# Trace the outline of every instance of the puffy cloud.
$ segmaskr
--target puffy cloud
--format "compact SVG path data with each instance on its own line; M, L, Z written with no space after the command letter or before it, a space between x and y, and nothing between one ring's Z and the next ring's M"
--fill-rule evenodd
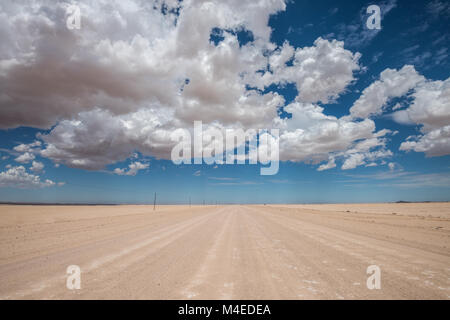
M0 187L4 187L23 188L21 189L30 188L35 188L50 187L56 184L51 180L47 179L42 182L39 176L28 173L23 166L10 166L7 171L0 172Z
M399 110L395 112L394 112L388 116L391 118L391 119L400 124L407 125L414 125L414 123L410 118L408 112L405 110Z
M336 165L334 157L331 157L327 163L323 164L318 167L317 171L321 171L331 169L336 167Z
M277 109L284 104L284 98L274 91L261 92L273 83L295 83L299 90L299 101L328 102L338 97L354 79L353 72L359 70L359 54L345 50L342 42L317 39L311 47L295 49L287 43L280 49L270 42L269 16L285 8L285 2L277 0L250 3L213 1L209 2L158 3L154 6L132 1L125 6L118 2L113 5L103 1L88 5L81 1L82 28L76 32L65 29L64 5L47 6L44 2L37 1L34 7L9 5L5 7L5 33L21 35L8 38L10 46L2 47L13 60L0 64L1 87L0 126L9 127L24 125L47 128L56 124L50 133L38 136L46 143L39 155L71 167L98 170L110 164L127 159L135 151L159 158L168 158L173 145L169 134L176 128L191 128L193 120L201 120L208 125L217 125L221 127L268 128L278 121ZM244 45L238 42L235 32L240 30L250 31L254 40ZM216 45L209 40L212 28L222 29L223 39ZM23 145L16 147L18 152L31 152L32 146ZM22 30L33 30L32 34L18 32ZM302 161L306 156L292 159ZM292 59L291 67L285 64Z
M120 175L124 175L135 176L138 172L140 170L146 169L150 166L149 165L148 163L142 163L138 161L129 164L128 169L119 168L115 168L113 172L116 174Z
M429 80L417 73L413 66L406 65L400 70L385 69L381 74L380 78L363 91L361 96L350 109L351 118L362 118L381 114L389 99L396 97L407 97L409 101L407 106L404 110L400 104L396 104L393 108L393 113L389 115L394 121L404 125L411 125L416 124L420 126L421 135L410 137L400 145L400 150L409 151L424 152L428 156L440 156L450 154L450 137L449 133L450 113L450 78L443 81L435 81Z
M336 99L343 91L350 82L354 80L353 72L360 69L358 62L360 55L359 53L353 54L349 51L344 49L344 43L334 40L330 41L319 38L314 43L315 46L296 50L292 68L287 68L287 72L292 72L290 79L294 79L299 93L299 100L306 102L318 102L327 103L331 100Z
M124 160L131 156L137 148L145 155L152 155L158 157L168 157L174 144L170 138L171 128L169 117L156 112L152 109L143 109L134 113L120 116L114 116L108 111L98 109L81 113L76 120L63 120L47 135L38 136L46 143L46 147L41 151L41 155L71 167L93 170L98 170L109 164Z
M383 112L383 109L390 98L405 96L409 91L417 86L417 84L425 80L425 78L417 73L413 66L409 65L405 65L402 69L398 70L388 68L380 74L380 79L371 84L370 86L363 90L362 94L350 109L351 116L355 118L366 118L373 115L377 115Z
M148 39L154 39L156 43L158 38L166 36L171 28L169 19L165 19L161 13L150 5L131 3L123 6L118 2L111 6L109 1L102 1L91 3L80 2L83 24L82 29L74 32L65 28L65 4L42 1L35 1L33 5L23 5L19 3L11 3L2 5L1 19L2 23L2 44L0 48L3 59L0 65L0 126L9 128L21 125L48 128L58 120L71 117L81 111L91 109L97 106L104 106L117 113L123 113L138 108L141 103L148 98L169 102L174 100L167 88L177 86L168 79L160 77L163 70L151 67L160 63L151 60L155 55Z
M450 77L446 81L429 81L422 83L416 87L414 91L411 95L413 101L406 110L403 110L407 115L410 120L414 123L423 125L423 130L426 132L446 126L450 123Z
M346 160L342 163L341 169L346 170L353 169L359 166L371 167L386 163L384 159L394 156L391 150L386 149L387 138L385 136L393 133L389 130L384 129L373 134L373 137L357 142L350 148L343 152L337 154L337 156L341 157ZM382 161L377 163L380 159Z
M34 152L36 151L36 147L40 147L41 145L41 141L37 140L33 142L28 144L21 144L14 147L13 150L17 151L18 152Z
M286 7L283 0L264 0L250 3L213 1L209 2L186 1L182 4L175 1L151 3L130 0L126 6L120 1L79 2L82 14L82 30L70 31L65 26L65 4L59 3L50 5L44 1L35 1L33 6L24 6L13 3L2 5L2 43L0 50L0 79L0 127L9 128L23 125L44 128L55 126L49 134L40 136L46 143L41 155L72 167L98 170L109 164L123 160L136 150L147 155L167 158L173 145L168 135L176 128L191 126L193 120L237 126L267 127L277 116L277 108L285 103L283 97L274 92L262 93L247 86L261 77L257 72L267 65L268 59L263 53L276 47L269 41L271 29L268 25L269 16ZM244 30L252 33L254 41L241 47L232 30ZM224 29L224 40L217 45L209 41L212 28ZM30 152L31 145L16 146L18 152Z
M364 165L368 167L379 165L374 160L384 159L392 156L393 154L391 151L384 148L383 148L369 152L357 153L345 152L343 156L347 158L346 159L343 164L341 168L344 170L353 169L359 166Z
M392 171L394 170L396 166L395 163L391 162L389 163L388 164L389 170Z
M379 165L375 162L371 162L365 165L367 167L374 167Z
M374 89L365 90L351 117L329 117L317 103L329 103L338 98L355 79L354 73L361 69L359 62L360 54L344 49L344 42L319 38L309 47L295 48L287 42L280 47L270 42L271 29L268 25L270 15L285 9L285 2L280 0L238 1L161 1L151 4L144 1L104 1L95 2L79 1L82 14L82 30L70 31L65 26L65 4L49 4L45 1L35 1L33 6L26 6L10 3L2 5L0 20L2 42L0 50L0 128L31 126L41 128L52 128L49 133L38 135L45 145L19 145L15 149L26 162L32 161L36 153L71 167L96 170L131 157L138 150L142 155L168 159L174 143L169 136L177 128L191 128L193 120L202 120L207 128L265 128L280 127L280 160L303 161L316 163L327 160L319 169L324 170L336 165L333 159L363 157L363 162L380 158L384 149L383 131L376 132L372 119L355 120L363 114L377 113L389 98L409 90L412 82L421 80L410 67L384 71ZM292 119L279 119L277 112L279 107L285 104L284 98L269 87L274 84L281 85L294 82L299 93L295 101L284 109L292 114ZM248 31L254 39L246 44L238 42L237 31ZM222 40L217 43L209 40L214 28L221 29ZM116 168L116 174L132 174L140 168ZM370 92L382 89L387 99L377 99Z
M338 118L323 114L323 108L316 105L295 102L284 108L293 115L290 119L285 119L283 123L284 127L280 137L280 159L285 160L317 163L327 160L328 162L320 165L317 170L322 171L336 167L336 160L343 160L342 170L351 169L364 164L376 165L376 161L392 156L392 152L386 149L387 140L386 135L393 134L390 130L383 129L379 131L375 131L375 124L370 118L362 121L354 121L348 115Z
M166 108L176 108L180 117L190 121L193 114L203 115L210 120L228 108L229 121L247 119L256 121L276 115L276 106L282 101L272 93L265 95L246 91L245 83L241 81L240 74L253 74L268 62L260 52L274 46L269 41L271 29L268 25L269 15L286 8L283 0L263 0L249 3L239 1L210 1L159 2L155 4L139 1L130 1L125 5L120 1L79 2L82 14L82 28L74 32L65 27L65 3L49 4L45 1L34 1L34 5L25 6L13 3L2 5L2 38L0 70L0 127L9 128L23 125L49 129L57 121L74 118L79 113L99 108L108 110L114 114L124 114L138 110L151 104ZM240 48L236 35L226 32L226 39L217 47L209 41L211 30L216 27L226 30L244 29L251 31L255 39L253 44ZM189 86L184 85L185 79L190 79Z
M319 162L328 159L329 154L335 152L342 152L352 147L356 141L368 139L374 137L375 124L372 120L368 119L361 121L352 121L347 117L337 118L333 116L328 116L323 113L323 108L317 105L294 102L284 109L292 114L292 118L285 120L286 130L280 134L280 160Z
M420 126L421 135L410 137L400 145L400 150L409 151L424 152L428 156L440 156L450 154L449 124L450 120L450 78L443 81L435 81L429 80L417 73L413 66L405 65L402 69L398 70L387 69L382 72L379 79L366 88L360 97L350 109L351 118L363 118L381 114L389 99L396 97L405 97L409 99L408 105L404 110L399 103L393 107L393 113L389 115L394 121L404 125L411 125L416 124Z
M400 150L407 151L424 152L428 156L441 156L450 154L450 125L444 127L433 130L428 132L423 135L416 137L411 137L404 142L400 146Z
M357 153L350 156L350 157L346 159L341 168L344 170L352 169L358 166L365 164L364 159L364 155L359 153Z
M35 154L40 152L40 148L42 144L40 140L35 140L34 142L27 144L20 144L14 147L13 150L23 154L21 154L15 158L15 162L16 161L20 163L27 163L34 160L35 158Z
M291 82L295 83L299 93L298 100L302 102L320 102L327 103L337 98L354 79L353 73L361 69L358 62L361 55L358 53L353 54L351 51L344 49L344 42L334 40L330 41L320 38L314 41L314 46L302 48L297 48L294 53L293 48L286 43L270 59L271 67L274 71L274 78L281 83ZM293 59L291 68L286 66L286 62L291 58Z
M407 109L398 111L393 114L393 119L400 122L404 119L404 121L420 125L422 134L416 137L411 137L400 145L400 150L407 151L412 150L418 152L425 152L427 156L440 156L450 154L450 78L444 81L428 81L420 84L410 96L413 100Z
M41 162L37 161L33 161L30 170L34 172L38 172L42 171L43 167L44 169L44 164Z
M435 81L429 80L417 73L413 66L406 65L400 70L385 69L381 74L380 78L363 91L361 96L350 109L351 118L363 118L381 114L389 99L396 97L407 97L409 102L403 103L408 105L404 110L399 103L393 107L393 113L389 115L394 121L404 125L411 125L415 124L420 126L421 135L410 137L400 145L400 150L409 151L424 152L428 156L440 156L450 154L450 137L449 133L450 113L450 78L443 81ZM349 160L352 164L354 160Z
M34 153L26 152L22 154L15 158L15 162L16 161L20 163L27 163L35 159Z

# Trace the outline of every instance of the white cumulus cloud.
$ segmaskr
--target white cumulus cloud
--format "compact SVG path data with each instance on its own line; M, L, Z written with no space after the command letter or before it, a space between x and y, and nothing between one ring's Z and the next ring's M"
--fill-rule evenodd
M113 172L116 174L121 175L135 176L140 170L146 169L150 166L149 165L148 163L142 163L138 161L137 161L130 164L129 164L128 168L115 168Z
M45 181L41 181L40 177L36 175L26 172L25 167L21 166L10 166L6 171L0 172L0 187L9 187L25 189L28 188L35 188L50 187L56 185L52 180L46 179Z
M44 164L42 162L36 161L32 161L32 165L30 169L30 170L34 172L38 172L42 171L43 167L44 169Z
M16 161L20 163L27 163L35 159L34 153L26 152L22 154L15 158L15 162Z
M370 86L363 90L362 94L350 109L350 114L355 118L366 118L373 115L377 115L383 113L383 108L391 98L404 96L410 90L416 87L417 84L425 80L423 76L419 75L413 66L409 65L405 65L401 70L389 69L384 70L380 75L380 79L372 83Z
M393 154L386 148L388 131L376 129L374 120L367 118L382 113L389 100L414 92L414 104L402 110L404 119L423 126L421 135L406 141L401 150L420 150L435 155L447 153L448 142L445 137L448 106L448 83L429 82L411 66L405 66L399 70L386 69L375 82L366 88L350 110L350 114L342 117L328 116L321 104L332 103L348 90L362 67L359 62L361 54L344 48L344 42L319 38L308 46L295 47L288 42L278 46L270 41L271 29L268 23L270 16L284 10L287 4L281 0L237 1L158 1L154 3L143 1L78 1L82 14L82 28L75 32L65 27L65 4L36 0L26 6L13 2L3 3L0 15L0 129L22 126L50 129L48 133L40 134L34 143L17 145L13 151L21 153L15 160L26 164L41 156L71 167L98 171L108 165L134 158L133 153L169 160L174 143L169 137L177 127L191 130L194 120L202 120L206 128L280 128L280 160L322 163L317 170L331 169L340 160L344 162L341 168L348 169L364 164L370 165ZM293 118L281 120L277 110L285 104L285 99L272 87L294 84L299 92L295 100L284 108ZM135 160L133 167L115 169L115 174L134 175L141 169ZM252 40L246 43L239 43L236 33L241 31L250 32ZM221 34L221 41L215 43L210 39L213 30ZM424 139L435 142L427 151ZM40 171L33 163L32 171Z

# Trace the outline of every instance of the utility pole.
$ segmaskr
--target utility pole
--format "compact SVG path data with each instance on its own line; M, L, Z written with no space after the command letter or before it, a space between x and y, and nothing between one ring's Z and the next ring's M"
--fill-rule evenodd
M155 210L156 204L156 191L154 194L154 203L153 210Z

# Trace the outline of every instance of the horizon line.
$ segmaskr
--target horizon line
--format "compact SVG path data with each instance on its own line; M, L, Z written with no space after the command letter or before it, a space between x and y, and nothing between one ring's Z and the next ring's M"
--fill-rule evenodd
M283 202L275 203L265 203L261 202L247 203L190 203L164 203L156 204L156 206L166 206L171 205L190 206L188 205L197 206L207 206L230 205L300 205L323 204L365 204L388 203L392 204L413 203L445 203L450 202L450 200L430 200L408 201L401 200L397 201L391 201L369 202L298 202L294 203L290 202L282 203ZM107 206L130 205L134 205L153 206L153 203L131 203L133 202L113 203L77 202L16 202L0 201L0 205L30 205L67 206Z

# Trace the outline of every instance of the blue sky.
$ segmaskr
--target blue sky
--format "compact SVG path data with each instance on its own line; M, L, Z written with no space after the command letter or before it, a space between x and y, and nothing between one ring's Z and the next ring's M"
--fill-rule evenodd
M69 126L78 121L83 124L96 117L77 115L89 109L70 111L79 107L53 106L52 113L59 115L52 120L38 106L31 110L28 105L49 105L43 100L52 96L51 81L64 82L64 76L39 83L40 75L31 78L36 88L49 93L34 96L27 91L26 68L14 70L10 67L3 67L2 82L12 85L0 85L0 94L9 97L15 105L3 107L0 135L0 201L29 202L112 203L152 203L154 191L160 203L197 203L301 203L411 201L450 201L450 137L442 134L450 123L450 106L445 97L445 83L450 73L448 54L450 46L450 4L438 1L289 1L283 10L270 8L276 13L267 13L270 38L264 38L264 28L260 28L260 21L237 27L231 23L229 28L215 28L207 41L215 44L205 54L213 55L216 47L235 36L241 48L265 41L260 57L272 55L287 42L294 50L317 46L316 39L343 41L343 47L349 55L359 53L358 68L350 71L352 78L335 94L332 87L328 99L302 100L294 80L277 83L258 89L258 95L276 93L284 98L283 103L275 107L281 115L280 119L290 119L292 115L283 108L292 103L311 103L323 109L323 116L346 117L366 88L379 81L381 73L388 68L398 70L409 64L424 80L413 85L404 94L390 95L380 112L374 112L366 117L375 123L374 138L383 137L377 148L385 154L371 161L366 151L364 161L349 169L343 169L343 163L352 156L352 151L359 138L342 148L295 158L286 150L277 175L260 176L259 165L174 165L160 149L156 140L139 144L116 147L115 143L85 147L76 145L88 135L94 140L108 130L107 137L122 137L114 128L93 124L81 133ZM153 83L149 91L164 103L155 88L161 74L149 70L150 77L122 79L128 87L116 85L112 95L106 86L85 83L79 92L105 92L114 98L100 102L90 95L87 99L103 106L121 100L133 111L133 101L155 114L166 114L166 109L153 108L153 95L141 100L127 97L129 92L141 94L141 80ZM430 83L443 89L443 105L437 106L443 116L430 119L419 116L410 106L430 89L419 83ZM365 25L368 15L365 10L371 4L379 5L382 13L381 30L368 30ZM111 44L115 41L132 42L132 36L124 31L116 37L111 27L98 32L102 39L109 37ZM18 161L18 157L25 152L13 148L36 141L40 144L30 148L33 159ZM186 87L195 85L195 64L185 63ZM8 50L0 46L0 58L5 61L25 56L24 52ZM167 112L169 118L181 114L182 121L193 117L184 113L192 98L187 90L185 104L174 113ZM37 52L57 64L65 59L56 57L60 49ZM57 85L59 103L76 100L76 96L67 93ZM159 19L148 34L141 33L143 38L170 31L159 26ZM399 150L401 145L411 136L418 137L416 148ZM400 121L392 115L398 110L411 110L409 121ZM318 167L328 161L330 154L337 166L318 172ZM52 47L63 44L36 37L32 41ZM112 118L98 117L113 126L116 114L127 114L112 108ZM228 109L218 110L217 119L225 125ZM208 111L200 108L192 112L205 122ZM414 106L428 115L435 105ZM432 132L440 132L438 147L432 147L433 139ZM137 162L142 166L134 172L125 174L130 165ZM173 14L175 25L184 22L182 7L180 16ZM73 160L83 151L88 165ZM16 98L12 93L17 87L28 96ZM27 8L3 8L4 12L22 10L31 15ZM377 137L375 133L385 128L391 131L385 135ZM23 165L25 171L20 173L8 171ZM57 19L59 10L55 10L46 17ZM268 42L272 45L272 53L266 53ZM33 161L44 165L33 169ZM13 67L21 68L35 59ZM136 47L132 47L130 55L136 54ZM82 4L82 12L91 12ZM296 146L302 149L301 138ZM45 16L47 11L43 10L38 13ZM83 70L80 62L76 70ZM321 71L328 66L319 65ZM6 33L14 30L8 26ZM91 11L103 9L98 6ZM117 168L125 170L118 174ZM25 74L22 80L20 70Z

